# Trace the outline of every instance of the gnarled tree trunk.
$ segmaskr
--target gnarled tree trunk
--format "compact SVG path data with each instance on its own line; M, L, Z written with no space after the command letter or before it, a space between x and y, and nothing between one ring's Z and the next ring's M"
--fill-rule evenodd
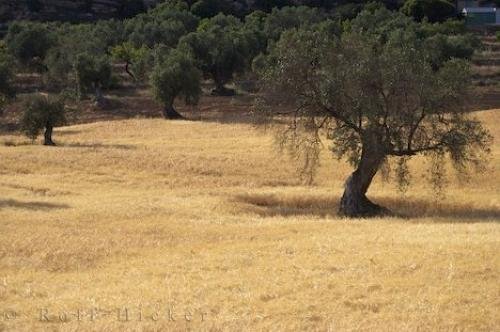
M55 146L55 144L52 140L53 125L47 124L46 125L44 136L44 145L49 146Z
M183 119L185 118L179 113L175 110L172 104L168 104L170 105L165 105L165 106L162 112L164 117L164 118L172 120Z
M130 67L131 63L127 61L125 65L125 70L128 75L134 80L135 80L135 78L134 74L130 71Z
M347 180L345 184L345 190L341 199L339 213L344 216L351 217L370 217L380 215L385 215L390 214L389 210L370 201L366 196L367 191L374 177L384 161L385 154L381 145L367 139L363 143L363 148L361 158L357 168Z

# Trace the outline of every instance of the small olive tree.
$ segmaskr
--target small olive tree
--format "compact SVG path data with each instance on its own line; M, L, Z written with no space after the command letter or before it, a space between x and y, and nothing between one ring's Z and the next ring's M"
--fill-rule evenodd
M171 50L167 56L157 59L156 63L151 76L151 84L154 96L157 101L163 104L163 114L166 119L179 119L184 118L174 108L173 104L176 98L180 97L184 98L186 104L197 104L201 93L201 87L200 82L201 78L201 74L194 64L193 60L183 53L177 50Z
M54 146L55 144L52 139L53 128L59 126L64 125L66 122L64 101L61 98L48 96L39 95L30 98L26 101L23 115L21 119L21 126L26 136L34 141L44 129L44 145L50 146Z
M124 63L124 69L127 74L135 81L140 80L144 77L147 69L145 65L149 57L150 51L145 45L139 48L135 47L131 42L125 42L110 49L113 60L118 61Z
M438 68L433 67L431 52L417 36L413 24L395 14L384 12L393 27L382 37L373 31L350 29L339 38L313 30L293 30L285 33L270 54L261 73L264 97L258 104L266 124L276 117L289 124L281 133L281 142L291 147L303 157L305 174L312 174L318 162L322 136L332 141L332 152L339 158L346 157L356 169L347 180L340 204L340 214L351 217L371 216L389 213L387 209L370 201L366 194L374 177L389 157L398 159L397 177L401 184L407 184L410 174L406 162L412 156L423 155L432 159L435 185L441 183L444 170L443 158L448 155L458 171L465 172L468 164L479 165L488 151L491 137L481 124L468 113L466 98L470 91L470 78L469 65L465 60L453 59L447 60Z

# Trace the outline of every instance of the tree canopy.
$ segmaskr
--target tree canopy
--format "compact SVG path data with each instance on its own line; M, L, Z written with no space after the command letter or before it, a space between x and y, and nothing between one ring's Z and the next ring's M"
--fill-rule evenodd
M52 146L56 144L52 140L52 136L53 128L57 126L64 125L66 122L65 109L64 101L58 97L38 95L30 98L25 102L24 112L21 121L22 128L26 136L34 140L37 138L41 131L45 129L44 138L44 145Z
M154 97L158 102L162 103L164 107L163 114L165 118L172 119L178 119L183 117L174 109L173 105L176 98L181 97L188 104L197 104L201 93L201 87L200 82L201 78L201 74L195 65L193 60L185 53L178 50L171 50L166 56L157 58L156 63L151 76L151 83Z
M234 93L226 88L225 84L232 79L234 74L243 72L250 64L252 58L253 50L252 45L259 44L256 38L251 31L242 29L243 25L241 21L234 17L220 14L212 18L203 20L200 24L197 31L189 34L182 38L179 42L179 48L189 54L195 60L198 67L205 75L213 79L215 83L216 87L213 94L225 95Z
M384 208L372 202L365 196L374 176L390 157L398 160L398 179L403 185L409 181L407 159L419 153L433 160L435 185L442 182L444 168L442 162L447 155L459 172L466 172L468 165L479 165L490 144L490 136L480 123L467 113L467 97L470 92L470 68L466 61L455 58L447 59L437 66L433 63L434 51L427 48L426 40L419 35L416 23L399 14L382 9L362 12L363 28L356 21L339 38L314 30L303 29L286 31L267 57L267 63L260 72L265 96L258 104L266 123L277 117L290 124L281 133L281 141L303 158L305 174L311 175L317 165L321 139L325 136L331 143L331 151L339 158L347 158L356 169L346 182L346 188L340 204L340 213L349 216L368 216L389 212Z

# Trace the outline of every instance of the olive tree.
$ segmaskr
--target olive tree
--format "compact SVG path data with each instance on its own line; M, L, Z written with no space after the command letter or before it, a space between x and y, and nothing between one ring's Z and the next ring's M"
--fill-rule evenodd
M44 145L53 146L55 145L52 139L53 128L59 126L66 124L65 107L63 100L57 97L39 95L31 97L26 101L23 114L21 120L21 126L26 136L34 140L36 139L42 130L44 130Z
M144 46L139 48L135 47L131 42L126 42L111 48L111 55L114 60L124 63L124 69L127 74L134 80L139 80L146 75L145 74L146 69L144 65L147 61L150 53L148 48Z
M393 23L392 30L383 38L371 31L351 29L337 38L318 31L304 30L292 30L285 33L273 49L260 73L262 79L264 96L258 104L266 124L276 117L289 124L280 134L281 142L287 145L304 158L304 171L311 175L318 163L321 140L326 137L331 143L331 151L339 158L347 158L356 169L345 182L345 189L340 202L340 214L351 217L372 216L389 213L387 209L370 201L366 195L374 177L390 157L398 160L397 177L401 184L409 182L408 159L419 154L432 159L434 184L442 184L444 157L449 157L458 171L466 172L470 165L479 165L488 151L491 137L481 123L468 113L467 100L470 90L470 69L466 60L454 59L447 60L438 68L434 68L426 44L420 40L411 25L396 28ZM384 13L393 22L400 14Z
M74 65L75 74L78 88L78 93L81 97L87 92L92 91L94 94L96 104L101 107L104 106L105 101L103 96L102 89L106 87L111 83L112 75L112 69L109 60L106 56L96 56L86 53L84 53L77 56Z
M249 67L254 52L251 47L258 43L255 36L251 30L244 28L240 20L235 17L221 14L216 16L202 21L197 31L189 34L180 39L179 44L179 48L190 55L196 62L197 67L204 73L206 77L212 78L215 84L215 89L211 92L215 95L234 95L234 90L229 89L225 86L233 77L237 73L242 73L245 69Z
M179 39L186 34L195 30L198 25L198 18L185 9L180 8L169 2L165 2L147 13L139 15L125 22L125 31L128 36L128 40L133 43L135 47L139 48L145 46L152 48L157 44L163 44L173 48L177 45Z
M12 23L9 27L5 40L7 48L13 56L21 65L39 68L48 51L55 43L55 38L45 25L38 23Z
M201 78L201 74L194 64L193 60L188 57L185 53L177 50L172 50L165 57L161 57L157 60L151 76L151 84L154 96L157 101L163 104L163 114L166 119L179 119L183 118L181 114L176 111L173 105L176 98L181 97L185 100L186 104L197 104L201 93L201 87L200 82Z
M454 5L451 1L443 0L406 0L401 10L405 14L412 17L416 20L421 21L424 19L428 19L430 22L442 22L446 20L457 16L456 9Z

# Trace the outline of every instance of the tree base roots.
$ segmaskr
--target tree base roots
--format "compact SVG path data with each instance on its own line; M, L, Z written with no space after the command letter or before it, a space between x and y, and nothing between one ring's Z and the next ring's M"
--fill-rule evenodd
M394 216L394 213L388 209L384 207L371 202L368 198L364 197L354 199L343 196L345 197L342 197L339 211L339 215L346 217L355 218L367 218L387 216Z

